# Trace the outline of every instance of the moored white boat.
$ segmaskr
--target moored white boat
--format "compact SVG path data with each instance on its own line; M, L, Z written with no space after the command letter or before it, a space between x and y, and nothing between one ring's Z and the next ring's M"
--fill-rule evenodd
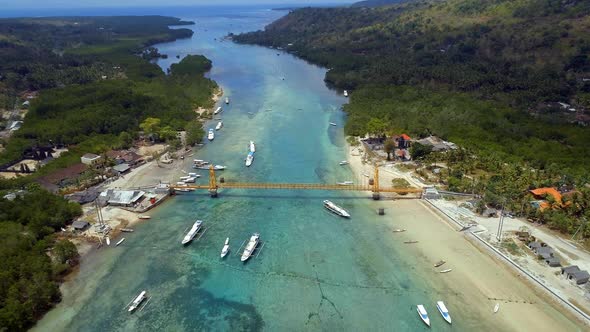
M255 153L253 152L257 152L256 151L255 145L253 141L250 141L249 148L250 152Z
M332 202L328 200L324 200L323 203L325 208L334 213L342 217L349 218L350 216L350 214L344 209L338 206Z
M417 305L417 312L418 312L420 317L425 324L430 327L430 321L427 313L423 305Z
M443 301L437 301L437 305L436 303L437 308L445 320L446 321L450 324L452 323L451 321L451 317L448 310L445 305Z
M218 113L222 112L222 107L218 107L214 112L214 114L220 114Z
M108 237L106 237L106 243L109 247L110 245L110 238Z
M201 227L202 223L202 221L201 220L197 220L193 225L189 231L185 236L181 242L183 245L189 243L195 236Z
M494 308L494 313L497 313L498 312L500 307L500 303L497 303Z
M198 166L196 165L192 167L196 169L208 170L210 169L210 165L202 165ZM214 170L224 170L228 167L227 166L219 165L215 165L213 166Z
M213 139L214 141L215 134L213 129L209 129L208 136L208 140L212 141Z
M215 129L216 130L220 130L223 126L223 121L219 121L216 126Z
M349 164L349 162L344 160L345 161L341 161L340 160L339 165L343 166L341 165L345 165Z
M345 181L341 182L336 183L339 185L353 185L353 181Z
M252 163L254 158L254 154L253 152L249 152L246 158L245 164L247 167L251 166Z
M147 296L147 292L146 291L142 291L133 301L129 306L128 311L128 312L132 312L139 307L140 304L145 300Z
M228 104L230 103L229 97L226 97L225 99L225 103Z
M125 238L123 238L119 240L116 244L116 246L118 246L125 241Z
M452 271L452 269L447 269L439 271L439 273L448 273Z
M256 248L258 244L260 235L259 233L254 233L251 237L248 243L245 248L243 253L241 257L241 261L244 262L248 260L251 256Z
M343 93L345 97L348 97L348 91L346 90L345 89Z
M229 236L226 240L221 252L221 258L223 258L228 254L229 250Z
M151 216L147 215L139 215L138 218L141 219L151 219Z
M328 123L332 126L337 126L337 124L332 122Z

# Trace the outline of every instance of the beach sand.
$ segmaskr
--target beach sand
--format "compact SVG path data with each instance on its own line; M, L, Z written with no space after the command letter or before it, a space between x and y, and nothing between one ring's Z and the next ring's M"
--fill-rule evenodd
M486 316L492 319L498 330L531 331L579 331L584 323L576 316L559 304L550 296L474 240L468 238L467 234L457 231L451 221L437 214L422 200L393 200L383 202L387 215L379 221L385 223L390 230L399 229L407 229L399 233L391 232L391 236L409 254L416 258L415 268L417 273L432 281L432 286L440 294L445 294L443 300L451 312L465 308L469 308L468 322L489 321L478 319ZM348 162L359 182L367 179L362 173L373 175L371 164L362 162L364 152L357 147L349 147ZM384 167L380 167L380 184L389 183L399 172L384 172ZM421 182L407 174L401 176L418 187ZM436 269L434 264L442 259L447 262ZM494 315L493 310L496 303L500 303L500 311ZM451 272L442 274L437 271L452 268ZM403 241L417 241L419 242L405 245ZM473 323L472 331L482 327ZM396 218L386 216L395 213Z

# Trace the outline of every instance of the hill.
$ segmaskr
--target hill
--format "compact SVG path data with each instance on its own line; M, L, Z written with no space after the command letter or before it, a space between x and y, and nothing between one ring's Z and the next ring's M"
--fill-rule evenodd
M414 0L366 0L364 1L360 1L352 4L351 7L378 7L396 4L412 1Z
M347 134L366 134L368 121L375 117L385 122L391 131L406 130L419 136L428 134L455 137L470 129L481 132L465 142L467 147L485 147L503 155L533 163L536 167L545 167L553 163L587 174L582 165L589 162L590 151L582 141L590 139L589 130L568 123L588 123L590 104L590 33L590 2L574 0L450 0L446 1L419 1L370 9L363 8L301 9L288 14L260 31L234 36L235 41L283 48L306 59L330 68L326 76L327 83L342 89L354 90L348 110L356 109L349 119ZM370 91L387 91L381 87L407 85L436 112L444 112L428 95L442 95L441 101L460 97L463 108L448 108L442 123L432 124L431 118L422 118L419 112L396 113L404 110L365 108L361 105L371 99L376 107L381 99L397 99L396 95L388 92L381 95ZM533 138L563 147L560 151L549 154L537 144L529 145L526 141ZM503 121L514 123L514 129L504 133L502 139L513 143L499 144L495 134L498 127L504 130ZM524 155L511 147L524 145L529 151ZM564 110L558 102L570 105ZM407 121L393 122L401 116ZM529 128L521 132L517 128Z

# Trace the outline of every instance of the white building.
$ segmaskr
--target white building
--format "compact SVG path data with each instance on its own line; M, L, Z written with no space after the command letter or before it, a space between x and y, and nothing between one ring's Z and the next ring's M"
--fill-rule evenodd
M101 157L97 155L91 153L87 153L81 157L81 161L82 163L87 165L91 165L97 162Z

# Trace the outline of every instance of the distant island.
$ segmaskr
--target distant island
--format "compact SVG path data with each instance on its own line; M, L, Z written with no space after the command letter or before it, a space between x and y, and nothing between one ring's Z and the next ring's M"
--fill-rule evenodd
M0 326L11 331L24 331L60 300L59 284L78 262L78 250L63 230L82 214L81 206L65 199L61 196L73 188L87 188L112 176L103 171L116 163L106 156L107 151L127 149L140 140L165 143L175 150L201 141L204 134L199 115L208 116L200 110L214 107L213 95L218 92L217 84L203 75L212 67L211 61L203 56L188 56L172 67L167 76L152 59L166 57L150 45L192 37L191 29L169 29L170 25L189 25L194 23L171 17L157 16L128 16L124 17L67 17L0 19L0 111L4 119L0 123L0 194L0 256L2 260L2 285L0 289ZM101 157L104 164L83 165L84 159ZM128 152L126 156L135 160L151 157ZM178 131L186 132L184 142L179 140Z
M428 0L391 4L398 1L371 1L358 3L349 8L304 8L295 10L259 31L230 36L237 42L263 45L284 50L328 69L325 80L331 87L348 92L351 97L344 109L348 114L345 133L353 137L372 137L375 143L386 147L388 159L399 143L391 141L406 133L415 138L410 151L413 159L424 163L419 171L436 179L439 184L452 191L483 195L481 210L488 206L519 211L533 220L572 235L581 225L581 217L586 211L561 208L543 212L528 206L526 197L529 189L546 186L563 188L564 193L575 189L586 204L590 202L588 189L590 157L590 89L589 26L590 8L585 3L573 0L560 2L529 0L517 1ZM432 151L433 145L422 145L431 137L452 142L462 148L450 151ZM590 239L590 230L582 236Z

